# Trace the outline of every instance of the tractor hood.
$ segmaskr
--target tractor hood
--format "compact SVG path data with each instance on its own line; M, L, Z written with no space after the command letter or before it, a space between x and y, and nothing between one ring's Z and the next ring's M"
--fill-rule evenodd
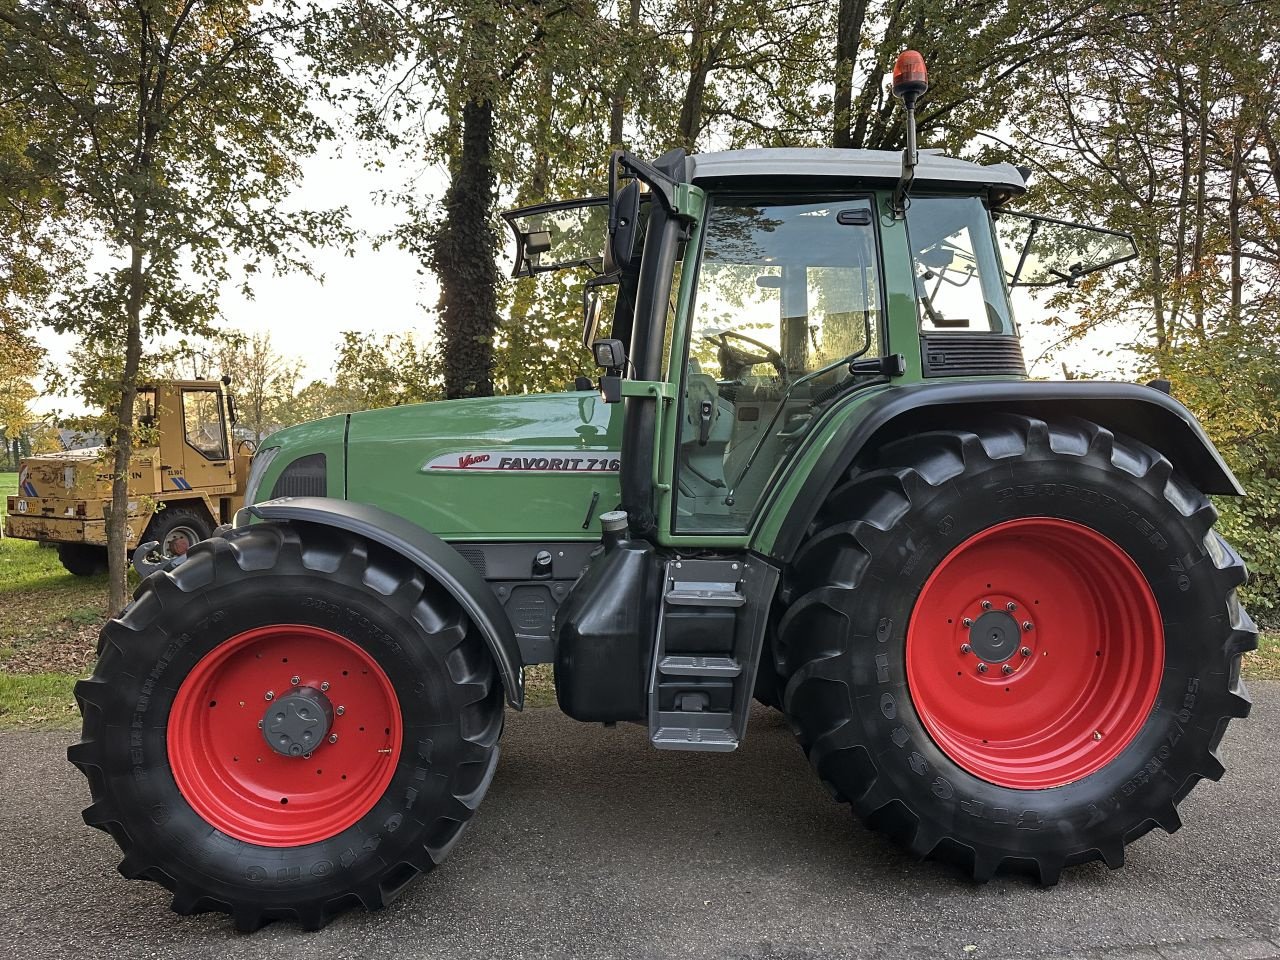
M594 516L617 506L621 429L620 405L605 404L594 391L442 401L351 414L347 428L345 488L348 499L370 503L404 516L440 536L457 539L536 540L594 539Z

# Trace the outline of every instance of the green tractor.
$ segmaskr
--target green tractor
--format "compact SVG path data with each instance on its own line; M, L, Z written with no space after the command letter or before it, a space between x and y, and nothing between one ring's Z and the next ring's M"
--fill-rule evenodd
M838 800L920 858L946 859L980 882L1009 869L1053 885L1064 867L1098 859L1119 868L1126 845L1154 827L1178 829L1177 805L1199 780L1223 775L1218 749L1229 720L1250 710L1238 669L1257 632L1235 597L1246 569L1219 534L1209 496L1243 493L1197 422L1160 384L1028 380L1010 305L1010 288L1071 281L1134 254L1127 236L1012 211L1027 178L1009 164L984 166L915 149L911 108L924 86L923 61L905 54L894 75L909 118L905 152L782 148L611 160L608 196L515 211L518 276L595 265L584 295L584 339L602 373L565 393L458 400L341 415L275 433L255 456L238 520L147 575L129 607L103 630L96 672L77 686L84 736L68 753L93 790L84 821L110 833L124 852L121 873L163 883L177 912L224 911L245 931L277 918L316 929L350 905L379 908L448 855L494 779L505 708L522 709L524 665L553 662L560 709L581 722L642 724L656 749L732 752L745 738L754 698L784 711L816 773Z

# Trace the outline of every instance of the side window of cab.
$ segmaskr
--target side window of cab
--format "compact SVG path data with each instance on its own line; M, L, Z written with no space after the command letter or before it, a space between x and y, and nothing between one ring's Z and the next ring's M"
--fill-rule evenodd
M185 442L209 460L226 460L228 456L221 401L219 391L208 389L187 389L182 391L182 410Z

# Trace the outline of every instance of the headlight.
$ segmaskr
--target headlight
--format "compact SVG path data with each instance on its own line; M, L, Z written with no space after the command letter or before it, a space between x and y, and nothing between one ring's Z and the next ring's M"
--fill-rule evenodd
M253 457L246 482L244 502L246 506L251 505L256 502L256 495L263 476L270 465L279 453L281 448L277 446L260 449Z

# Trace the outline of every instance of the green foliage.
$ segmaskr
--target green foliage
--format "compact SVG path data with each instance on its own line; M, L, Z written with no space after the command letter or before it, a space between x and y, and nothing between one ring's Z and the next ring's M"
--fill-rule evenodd
M1126 350L1130 369L1142 377L1164 376L1173 382L1174 394L1200 419L1247 490L1246 499L1221 498L1222 532L1238 546L1255 578L1246 592L1251 609L1272 619L1280 614L1280 413L1275 317L1280 313L1280 148L1277 144L1280 6L1184 0L1150 9L1116 1L1093 5L1079 23L1081 34L1064 61L1032 68L1036 82L1025 85L1014 103L1019 120L1009 146L1037 168L1031 202L1043 210L1133 232L1139 259L1053 296L1048 303L1061 348L1071 349L1096 330ZM1242 57L1240 37L1258 37L1257 49Z
M1280 622L1280 374L1275 359L1280 348L1280 337L1270 316L1256 321L1214 330L1201 343L1163 357L1159 373L1172 381L1174 395L1194 411L1247 491L1246 498L1217 497L1221 533L1240 551L1250 569L1251 581L1243 596L1251 612L1267 623Z
M334 394L343 409L352 410L384 407L443 399L442 373L437 355L411 334L388 335L379 340L368 338L358 332L344 332L334 369L335 379Z

